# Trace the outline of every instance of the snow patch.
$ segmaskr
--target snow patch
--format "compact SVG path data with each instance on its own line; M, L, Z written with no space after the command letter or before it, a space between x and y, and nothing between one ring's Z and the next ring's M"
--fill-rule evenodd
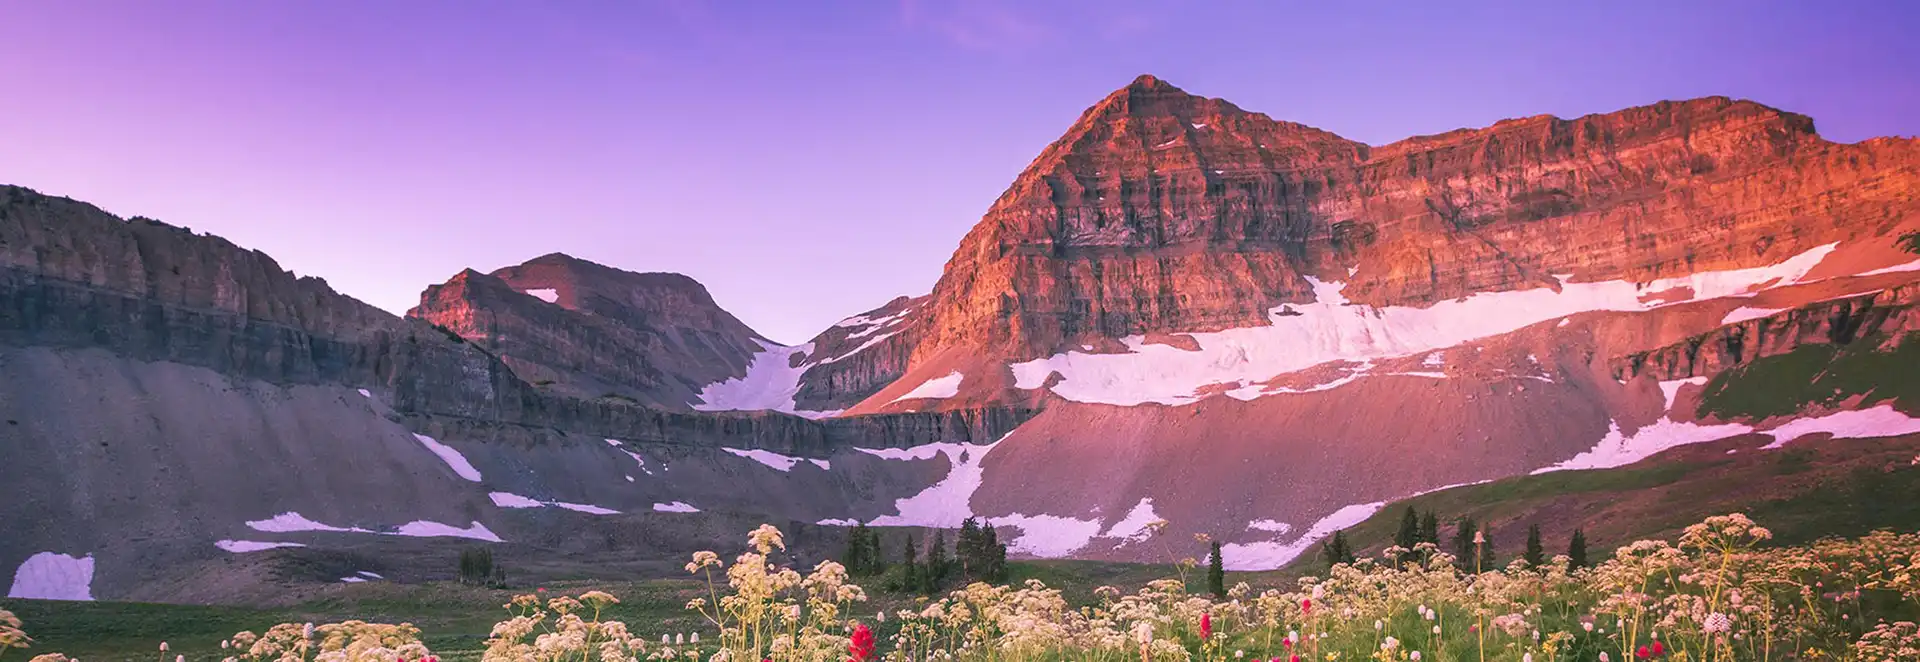
M463 528L432 521L418 520L402 525L395 531L386 535L394 535L410 537L458 537L493 542L505 542L479 522L473 521L469 527Z
M1422 365L1426 367L1442 367L1444 364L1444 356L1445 352L1441 351L1436 351L1429 354L1423 358Z
M1760 308L1743 306L1728 313L1721 321L1720 325L1727 325L1771 316L1789 309L1783 308Z
M41 552L30 557L19 566L8 594L8 598L83 601L92 601L91 584L95 568L95 560L91 553L81 558L53 552Z
M823 519L816 522L817 525L824 526L837 526L850 527L857 526L859 522L853 519Z
M248 527L261 532L292 532L315 531L339 532L373 533L366 529L338 527L321 523L307 518L297 512L288 511L268 519L245 522Z
M527 294L550 304L557 303L558 295L557 290L552 288L537 288L523 291Z
M1885 437L1920 433L1920 419L1914 418L1883 404L1869 409L1837 412L1814 418L1795 420L1765 431L1776 439L1762 449L1775 449L1804 436L1819 433L1826 433L1837 439Z
M1269 519L1262 519L1249 522L1247 526L1248 530L1256 530L1284 534L1291 531L1293 527L1291 524Z
M1381 510L1389 502L1381 501L1346 506L1317 521L1301 536L1290 542L1266 541L1223 544L1221 556L1225 570L1248 571L1279 568L1292 561L1322 539L1336 532L1357 525Z
M802 462L805 458L799 458L759 449L746 450L731 448L722 448L728 453L753 460L781 472L790 472L793 467ZM827 468L819 463L826 462L823 460L807 460L815 463L822 468Z
M479 471L473 467L461 453L451 447L425 435L416 433L414 437L455 471L460 477L473 482L480 482L482 477Z
M356 576L342 577L339 581L343 583L356 583L367 582L366 578Z
M305 547L305 544L290 542L276 542L233 540L220 540L214 544L218 548L231 553L246 553L281 548Z
M800 386L800 377L811 364L792 365L792 357L798 354L811 353L814 347L812 343L789 347L756 338L763 351L756 353L751 360L745 375L707 385L698 396L701 401L692 407L700 411L772 410L813 418L823 418L839 412L797 411L794 397Z
M492 492L488 495L495 505L502 508L521 509L547 507L556 507L574 511L598 515L606 515L619 514L619 511L591 505L554 501L542 501L506 492Z
M700 510L688 504L679 501L675 501L670 503L654 503L653 510L659 512L688 513L695 513L700 512Z
M268 519L245 522L248 527L262 532L299 532L308 531L361 533L415 537L460 537L497 542L504 542L476 520L466 529L436 522L419 520L407 523L390 532L375 531L356 527L346 528L329 525L311 520L296 512L289 511Z
M588 504L580 504L554 501L547 504L548 505L573 511L596 515L609 515L620 514L620 511Z
M1864 272L1856 275L1861 277L1892 273L1897 273L1915 271L1920 271L1920 259L1907 263L1890 267Z
M539 508L547 505L540 501L511 493L501 492L490 492L489 497L497 507L515 509Z
M1663 394L1665 403L1663 411L1671 411L1674 405L1678 390L1685 385L1704 386L1709 379L1705 377L1693 377L1688 379L1662 381L1658 384Z
M831 468L830 461L823 459L809 459L808 461L823 470L830 470Z
M629 450L619 441L612 439L605 439L607 443L633 459L641 470L648 475L653 475L644 458L636 452ZM628 482L634 482L633 477L627 476Z
M1536 474L1567 470L1612 468L1634 463L1670 448L1722 439L1752 432L1752 427L1740 424L1703 425L1675 422L1663 416L1659 420L1640 428L1630 435L1623 433L1617 422L1611 422L1608 434L1593 448L1560 463L1530 472Z
M1255 397L1285 391L1246 388L1292 372L1336 360L1359 361L1403 356L1434 351L1588 310L1640 311L1680 302L1645 303L1646 294L1690 290L1693 300L1752 295L1755 290L1798 282L1836 247L1828 243L1771 266L1702 273L1639 284L1623 281L1574 283L1562 281L1559 291L1545 287L1515 291L1477 293L1425 307L1349 305L1342 292L1346 284L1307 278L1315 293L1315 303L1282 305L1269 313L1269 325L1189 334L1200 347L1199 352L1147 342L1139 335L1119 339L1129 351L1116 354L1089 354L1072 351L1010 365L1017 388L1038 389L1056 372L1063 378L1050 390L1068 400L1119 405L1186 404L1199 400L1205 386L1239 384L1234 397Z
M367 578L376 579L384 579L384 577L380 574L368 571L357 571L356 574Z
M878 516L869 523L878 526L921 526L943 528L957 528L966 519L975 515L970 508L971 497L981 484L984 478L982 465L985 458L1000 441L982 445L943 442L918 446L910 449L872 449L855 447L860 451L891 460L931 460L936 454L947 456L951 469L943 479L914 495L896 500L894 504L899 514Z
M1020 553L1039 558L1060 558L1068 556L1089 544L1100 533L1101 521L1051 515L1038 515L1030 516L1016 513L1005 516L992 518L991 523L996 526L1010 526L1020 530L1022 534L1008 542L1008 552Z
M369 390L363 388L361 389L357 389L357 392L364 397L371 399L373 397Z
M1152 503L1152 498L1143 498L1131 509L1100 536L1108 538L1117 538L1122 540L1121 545L1146 540L1151 534L1150 525L1162 519L1155 513Z
M958 394L961 385L964 379L963 373L957 370L949 374L941 377L930 379L890 402L897 402L910 399L938 399L951 398Z

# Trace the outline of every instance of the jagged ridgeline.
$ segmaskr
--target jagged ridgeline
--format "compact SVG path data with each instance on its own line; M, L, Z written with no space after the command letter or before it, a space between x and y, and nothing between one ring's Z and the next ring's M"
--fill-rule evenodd
M1912 340L1920 259L1900 239L1920 227L1920 142L1886 138L1841 145L1819 137L1811 119L1747 101L1705 97L1570 119L1538 116L1374 146L1239 108L1145 76L1099 100L1019 174L957 248L932 292L897 297L789 347L753 331L687 275L632 272L555 253L487 273L468 269L427 290L404 317L373 308L223 239L17 187L0 188L0 494L0 561L17 595L215 602L269 595L285 585L359 578L457 579L476 545L511 577L652 575L678 570L674 559L764 521L783 523L796 556L818 559L843 553L848 525L958 529L972 517L1015 557L1154 560L1206 554L1150 542L1212 536L1225 571L1283 567L1401 498L1540 472L1656 465L1710 445L1718 452L1874 437L1905 445L1920 428ZM1579 512L1528 505L1528 519L1477 512L1483 532L1514 548L1537 523L1552 537L1585 525ZM1365 525L1342 538L1343 555L1382 544ZM1653 532L1592 527L1595 549Z

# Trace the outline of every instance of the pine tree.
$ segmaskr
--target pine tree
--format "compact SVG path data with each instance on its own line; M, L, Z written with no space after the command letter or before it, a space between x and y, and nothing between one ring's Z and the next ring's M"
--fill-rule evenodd
M1587 566L1587 541L1582 529L1575 529L1570 540L1567 555L1570 559L1570 567L1578 568Z
M1420 521L1418 541L1439 545L1441 541L1438 532L1439 527L1437 515L1432 511L1427 511L1422 516Z
M1221 543L1217 541L1212 541L1207 578L1209 591L1218 599L1224 599L1226 595L1225 579Z
M956 543L955 555L960 567L963 580L971 580L979 576L983 569L980 565L984 559L984 549L982 532L975 518L969 516L962 523Z
M850 574L860 575L865 573L870 564L866 557L868 551L866 541L866 529L863 523L847 529L845 548L841 562Z
M464 550L459 554L459 582L470 584L485 584L498 572L494 564L492 553L489 548L478 547Z
M1323 555L1328 564L1329 568L1342 563L1351 564L1355 562L1355 557L1352 549L1343 531L1336 531L1333 535L1323 546Z
M1457 565L1464 570L1471 572L1477 555L1477 551L1473 540L1477 529L1475 522L1470 518L1463 518L1458 521L1453 542L1453 551Z
M986 553L984 579L991 582L1005 582L1007 578L1007 567L1006 563L1007 549L1006 545L997 541L997 533L993 526L988 525L983 527L984 536L982 545Z
M1538 524L1532 524L1528 529L1524 559L1530 567L1537 568L1543 567L1546 562L1540 528Z
M1399 527L1394 538L1394 545L1411 550L1419 542L1420 526L1420 517L1414 508L1409 506L1405 511Z
M950 564L948 560L943 530L937 530L928 554L928 558L925 571L922 578L922 592L930 595L939 591L950 571Z
M915 541L910 533L906 538L903 559L903 574L900 588L904 591L917 591L922 583L922 570L917 561L917 551Z
M866 574L875 576L883 574L887 567L887 561L883 549L881 539L877 531L867 529L864 534L866 550L866 557L869 563Z

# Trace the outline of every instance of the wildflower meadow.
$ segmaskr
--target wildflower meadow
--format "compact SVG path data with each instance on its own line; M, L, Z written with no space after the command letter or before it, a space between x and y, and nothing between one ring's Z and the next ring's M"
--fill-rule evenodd
M1769 530L1737 514L1713 517L1686 529L1677 541L1645 540L1623 546L1592 568L1575 567L1565 555L1535 566L1522 560L1479 572L1460 570L1455 558L1427 542L1332 566L1323 575L1300 577L1289 585L1261 588L1238 582L1221 598L1190 593L1182 579L1157 580L1132 593L1101 586L1090 604L1071 605L1060 590L1033 579L1016 586L977 583L889 610L865 608L869 596L837 561L822 561L806 573L772 562L785 547L781 532L766 524L750 533L748 549L729 563L713 552L698 552L685 567L708 594L685 605L705 621L706 631L650 638L636 634L645 626L601 618L617 597L601 591L554 597L523 595L513 598L483 646L482 661L874 662L977 660L1426 662L1444 660L1523 662L1698 662L1798 660L1920 661L1920 633L1912 619L1920 609L1920 535L1880 532L1854 539L1829 539L1802 546L1771 546ZM239 632L221 643L227 662L438 662L414 626L348 622L321 625L284 623L260 633ZM0 662L33 642L16 617L0 610ZM65 656L46 652L33 662L65 662ZM162 646L155 660L180 662Z

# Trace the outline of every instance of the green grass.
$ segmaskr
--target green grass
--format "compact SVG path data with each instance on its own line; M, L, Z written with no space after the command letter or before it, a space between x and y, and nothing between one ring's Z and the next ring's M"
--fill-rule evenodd
M59 652L88 661L161 660L157 650L160 641L168 641L171 654L185 655L189 660L221 660L220 641L243 629L259 632L281 622L335 622L352 619L387 623L409 622L421 627L428 646L450 661L477 659L488 632L507 613L502 607L513 594L528 591L492 590L447 583L409 585L373 582L346 587L341 596L286 607L262 609L108 602L69 602L26 600L0 600L0 607L15 612L35 641L28 654ZM692 580L652 580L614 583L557 583L547 586L547 595L579 592L595 588L611 592L623 600L608 611L608 618L627 621L636 632L655 637L662 632L687 632L699 625L697 616L684 610L685 601L705 592Z
M1877 336L1862 338L1848 345L1806 344L1787 353L1758 359L1742 366L1718 373L1705 387L1699 412L1729 419L1744 417L1756 419L1794 414L1811 405L1831 405L1855 396L1870 395L1873 400L1895 399L1905 410L1920 409L1920 345L1919 334L1907 334L1891 352L1877 349L1885 339Z
M336 597L278 608L217 607L114 602L73 602L0 599L0 609L15 611L36 643L20 659L55 651L92 662L139 660L170 662L177 653L191 660L218 660L225 656L218 647L221 640L243 630L261 631L281 622L335 622L351 619L387 623L410 622L422 628L427 645L448 662L477 660L492 626L508 614L502 607L512 596L532 589L494 590L451 583L407 584L372 582L344 587ZM558 582L545 585L546 595L575 594L592 589L606 590L623 601L606 612L607 619L626 621L634 632L655 641L661 633L712 631L698 615L684 609L687 600L707 596L704 583L690 578L621 582ZM1150 581L1179 574L1173 565L1061 560L1053 561L1015 561L1008 564L1011 584L1035 578L1060 589L1071 603L1091 604L1095 587L1111 585L1132 591ZM877 611L912 607L922 602L921 596L870 591L870 602L854 608L863 619ZM1258 580L1271 573L1229 573L1229 581ZM1202 572L1189 570L1190 584L1196 590L1201 586ZM857 577L853 581L872 589L880 578ZM164 661L156 648L162 640L171 644Z

